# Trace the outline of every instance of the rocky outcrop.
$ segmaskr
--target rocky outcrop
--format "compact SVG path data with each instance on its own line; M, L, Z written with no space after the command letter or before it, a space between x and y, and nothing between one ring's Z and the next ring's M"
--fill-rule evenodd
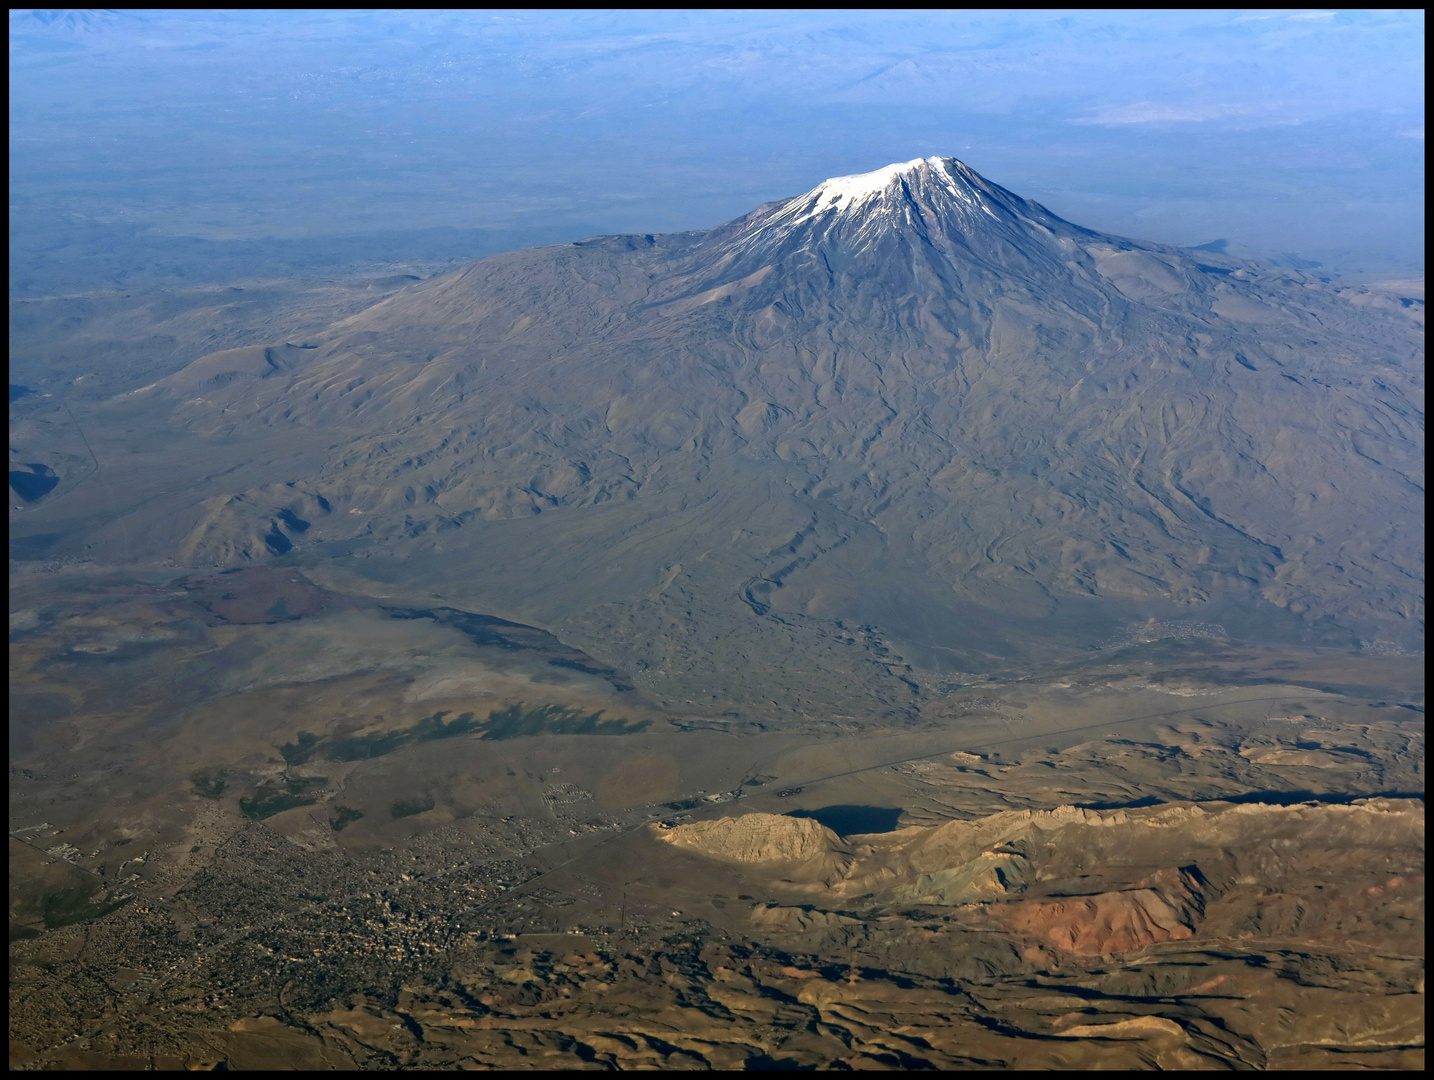
M1192 803L1103 811L1067 806L1047 811L1017 811L863 836L851 847L811 819L757 813L681 826L656 835L694 854L742 866L754 877L796 896L867 909L873 904L895 911L907 905L949 909L1071 955L1106 955L1194 937L1209 904L1231 886L1249 887L1302 872L1311 837L1318 837L1326 865L1363 865L1370 843L1408 852L1423 847L1423 806L1416 800L1373 798L1342 804ZM806 909L769 905L754 912L754 922L781 934L829 927ZM1276 904L1262 905L1255 926L1294 928L1304 916Z
M996 898L1023 891L1031 878L1030 861L1017 851L989 851L962 865L920 875L915 883L907 889L895 891L898 896L913 903L951 906Z
M195 565L227 565L262 560L291 551L308 533L314 521L332 513L329 501L309 486L289 483L270 485L246 495L212 497L202 504L199 518L187 532L180 544L178 554L183 562Z
M1203 880L1194 866L1161 871L1130 889L1088 895L1016 901L999 906L998 917L1016 932L1035 934L1061 951L1085 955L1103 955L1123 952L1166 941L1191 938L1204 913L1206 899Z
M1321 749L1290 749L1259 747L1250 747L1241 751L1242 756L1259 765L1301 767L1326 769L1355 767L1361 763L1361 759L1353 754Z
M774 904L759 904L753 908L750 919L754 929L784 933L798 933L835 929L840 927L861 925L861 920L841 913L824 911L805 906L797 907Z
M714 859L763 869L792 884L827 888L846 875L852 863L852 857L835 833L814 820L754 812L737 817L691 823L655 832L666 843Z

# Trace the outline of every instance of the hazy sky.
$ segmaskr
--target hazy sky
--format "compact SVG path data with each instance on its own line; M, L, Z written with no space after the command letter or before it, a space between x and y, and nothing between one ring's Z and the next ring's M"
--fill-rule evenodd
M146 11L65 15L23 11L11 15L11 228L36 252L54 227L94 245L119 226L137 235L252 241L269 237L317 243L361 234L446 227L496 231L504 246L614 231L656 232L711 225L836 176L930 154L957 155L990 178L1083 225L1162 242L1193 244L1224 238L1255 253L1294 253L1339 269L1423 270L1423 13L1416 11L1170 11L1166 12L247 12Z

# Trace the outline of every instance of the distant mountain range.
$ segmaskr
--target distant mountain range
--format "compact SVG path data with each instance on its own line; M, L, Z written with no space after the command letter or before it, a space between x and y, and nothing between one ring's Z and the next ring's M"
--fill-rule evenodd
M118 429L146 415L195 447L137 482L115 520L86 523L83 543L140 558L163 554L183 563L232 565L303 548L389 581L404 580L548 626L683 700L698 701L718 670L775 671L770 684L816 683L857 644L896 701L930 669L980 670L1050 648L1086 648L1133 620L1217 621L1231 636L1347 643L1422 639L1422 304L1225 257L1124 239L1083 229L985 179L956 159L931 157L827 182L708 231L604 237L495 256L404 290L309 340L215 353L109 407Z

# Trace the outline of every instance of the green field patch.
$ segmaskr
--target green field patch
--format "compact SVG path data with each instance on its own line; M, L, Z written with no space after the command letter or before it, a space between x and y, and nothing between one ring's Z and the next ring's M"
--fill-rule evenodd
M327 782L327 777L287 777L280 786L264 784L250 796L240 799L240 809L247 816L255 820L262 820L294 807L313 804L317 801L312 791Z
M364 817L364 812L355 808L340 805L335 806L337 812L335 817L331 819L330 824L334 832L340 832L351 823Z
M326 760L338 762L360 761L384 756L412 743L442 740L480 732L482 740L502 740L516 737L549 734L586 734L625 735L644 731L651 722L603 718L603 710L587 713L562 705L550 704L528 709L520 703L491 713L486 720L476 719L473 712L464 712L449 720L447 711L440 711L409 726L326 740L302 732L296 742L279 748L291 765L320 752Z
M339 762L365 760L386 755L413 740L414 736L410 730L399 729L383 732L378 732L335 740L323 752L327 760Z
M241 798L240 809L247 816L255 820L262 820L294 807L312 804L316 802L315 798L283 792L274 792L257 792L253 797Z
M483 723L474 719L473 712L464 712L449 722L444 719L448 714L445 710L419 721L411 727L376 732L334 740L324 749L324 756L331 761L358 761L383 756L415 741L432 741L455 737L473 732L483 727Z
M320 740L318 735L308 732L298 732L295 742L282 745L278 749L288 765L295 766L305 763L312 755Z
M400 801L393 804L390 811L392 818L397 819L425 813L434 809L436 805L435 800L431 797Z
M475 720L473 712L464 712L453 720L445 723L442 719L447 712L440 712L418 722L412 730L419 741L429 741L454 737L475 731L483 727L483 722Z
M580 710L556 704L543 705L528 711L520 704L490 714L487 728L480 738L494 741L520 737L550 734L579 734L626 735L641 732L649 726L649 721L630 721L617 718L603 720L603 709L586 714Z
M212 799L220 798L227 787L227 783L222 777L218 770L200 770L191 775L190 779L196 794L202 797Z

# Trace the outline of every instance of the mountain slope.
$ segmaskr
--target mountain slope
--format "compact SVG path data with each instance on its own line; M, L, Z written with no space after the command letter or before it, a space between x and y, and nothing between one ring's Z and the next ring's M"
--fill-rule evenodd
M189 508L177 549L194 562L265 556L299 540L361 537L404 548L411 567L458 569L470 595L571 632L639 669L670 673L713 662L715 644L674 645L710 634L756 641L778 624L840 639L866 632L967 668L1041 638L1089 644L1119 622L1178 611L1225 620L1236 637L1299 633L1297 615L1331 639L1417 638L1422 625L1422 305L1383 311L1327 283L1217 257L1102 235L1071 224L949 159L929 158L834 181L711 230L665 236L606 237L490 258L403 291L303 344L211 356L135 396L209 439L321 441L326 461L261 486L215 490L201 518ZM1084 629L1055 631L1063 612Z

